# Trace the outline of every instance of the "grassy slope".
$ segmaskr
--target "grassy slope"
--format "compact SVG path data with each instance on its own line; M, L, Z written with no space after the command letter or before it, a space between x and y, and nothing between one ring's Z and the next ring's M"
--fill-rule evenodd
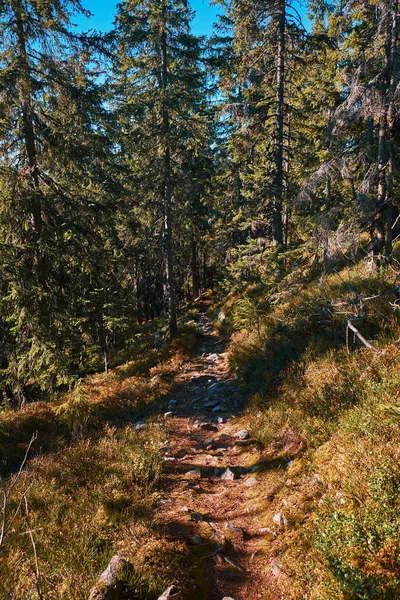
M265 558L266 598L292 600L394 599L400 596L399 535L400 429L396 414L384 409L385 405L399 403L400 381L397 314L393 307L393 271L372 276L364 262L320 280L302 285L301 278L266 290L261 286L251 287L240 295L232 293L218 309L226 314L225 325L232 336L229 352L230 362L251 402L243 420L250 424L269 468L258 474L258 485L249 490L264 528L261 549ZM119 551L136 567L130 583L134 598L154 598L169 582L191 582L184 544L166 539L154 519L154 509L162 490L164 427L160 417L177 371L193 347L197 334L192 326L183 327L183 335L171 345L163 345L160 322L142 332L128 352L124 364L105 375L90 376L74 393L48 403L37 403L18 412L10 411L0 414L0 451L5 472L17 469L34 430L39 432L27 474L20 478L8 501L8 530L0 557L0 600L9 598L12 589L15 600L39 598L31 530L38 557L41 588L46 599L84 600L93 582L115 552ZM363 318L356 324L367 338L373 340L379 352L368 351L349 338L349 352L345 346L346 319L360 311L360 298L378 296L364 302ZM14 522L12 516L28 487L28 517L24 503ZM145 416L150 426L136 432L134 423ZM284 515L281 526L272 520L278 513Z
M266 527L264 547L266 570L271 598L326 600L400 598L400 416L386 406L400 404L400 348L395 342L399 336L399 311L394 308L393 268L379 275L372 275L365 262L361 262L312 283L278 286L267 304L261 286L250 287L239 297L233 294L219 306L219 319L224 314L224 326L233 333L230 349L230 363L252 402L246 419L252 424L252 433L263 447L266 459L271 459L271 468L259 478L260 486L254 496ZM355 322L366 338L372 340L378 351L368 350L350 336L348 350L346 346L346 320L358 314L364 316ZM286 468L273 468L275 458L287 458ZM258 307L250 328L251 316L243 308L247 302L250 307ZM272 518L279 513L287 519L279 527ZM240 319L244 313L246 327L240 328Z
M163 324L159 322L145 327L128 352L132 358L106 375L94 375L83 382L74 393L47 403L36 403L18 411L6 411L0 414L0 448L4 473L18 469L32 434L38 430L38 438L32 448L26 472L5 482L6 490L16 481L7 503L6 534L0 553L0 599L33 600L39 598L38 588L46 600L85 600L98 575L116 552L120 552L135 568L129 578L131 596L142 598L156 597L173 580L178 582L184 570L181 544L165 540L153 518L155 505L161 494L163 471L163 450L166 434L162 417L173 378L181 363L191 353L197 334L194 325L181 323L181 336L171 344L160 343L165 339ZM135 428L136 420L148 419L148 427L138 432ZM38 557L39 575L35 563L35 550Z

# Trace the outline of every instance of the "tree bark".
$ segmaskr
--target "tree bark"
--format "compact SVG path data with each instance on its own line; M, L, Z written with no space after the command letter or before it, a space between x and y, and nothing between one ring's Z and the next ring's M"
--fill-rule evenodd
M378 185L376 207L372 229L373 245L373 267L379 270L383 256L389 258L392 252L392 227L393 173L393 156L392 147L394 142L395 126L395 99L397 84L398 7L398 0L388 0L387 7L384 47L386 57L384 70L382 75L381 90L381 105L379 119L378 168Z
M191 267L192 275L192 291L193 299L197 299L200 294L200 284L198 264L198 255L197 246L194 233L192 236L192 242L191 246L192 254L191 263L192 263Z
M20 87L22 110L22 131L25 150L26 154L27 172L31 182L30 213L30 219L31 227L36 243L40 237L43 225L41 208L39 176L35 139L33 110L32 101L31 75L26 44L26 37L24 25L23 10L22 5L20 0L16 0L14 12L20 71Z
M170 136L170 120L168 102L168 61L167 38L165 23L163 23L161 34L161 77L162 99L162 111L164 142L164 229L166 276L166 288L169 316L169 331L171 339L175 337L178 333L176 310L174 270L174 257L172 231L172 194L171 171Z
M284 191L284 119L285 79L285 59L286 43L285 39L286 29L286 0L280 0L277 4L277 39L276 62L276 104L275 127L275 153L274 160L275 164L274 187L274 197L272 205L272 240L275 245L283 246L282 206Z

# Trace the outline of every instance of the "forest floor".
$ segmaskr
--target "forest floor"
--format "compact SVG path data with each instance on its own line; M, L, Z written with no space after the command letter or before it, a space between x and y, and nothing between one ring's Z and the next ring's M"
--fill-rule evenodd
M167 483L158 513L158 520L166 535L189 544L193 552L197 595L194 588L193 597L204 597L210 600L221 600L228 596L235 600L265 598L265 556L263 562L261 548L265 532L259 520L252 492L257 483L257 472L263 468L259 451L246 428L241 415L245 405L236 382L230 376L224 344L202 311L199 318L199 326L204 336L192 358L182 366L168 407L174 414L168 421L168 442L165 459L167 463Z

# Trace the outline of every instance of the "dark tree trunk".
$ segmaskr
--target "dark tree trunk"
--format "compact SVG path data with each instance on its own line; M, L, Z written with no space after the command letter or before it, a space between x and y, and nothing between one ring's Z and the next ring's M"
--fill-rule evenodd
M30 222L32 231L34 235L34 241L37 242L40 237L43 227L41 206L39 176L35 139L33 107L32 102L31 77L30 68L26 44L26 38L24 26L23 8L20 0L15 1L15 24L19 57L20 79L21 82L20 87L22 110L22 132L26 155L26 163L27 165L26 174L29 178L31 183L30 206Z
M286 29L286 9L285 0L280 0L277 4L277 39L276 62L276 94L275 139L275 153L274 160L275 164L274 187L274 197L272 205L273 214L272 217L272 240L274 244L281 246L283 242L282 209L284 190L284 122L285 78L285 61L286 43L285 39Z
M383 257L389 258L392 252L393 188L393 146L395 131L395 100L398 76L397 71L398 19L398 0L389 0L387 8L384 46L385 50L386 60L381 82L381 105L379 121L378 168L378 186L376 206L372 229L373 265L375 269L379 269Z
M170 136L170 120L167 94L168 90L168 71L167 48L167 33L164 25L161 35L161 83L163 98L163 112L162 116L163 122L164 144L164 223L165 259L166 288L169 316L169 327L170 337L174 338L178 333L175 296L174 263L173 241L172 234L172 194L171 171Z
M198 257L197 244L193 233L192 239L191 250L192 257L191 255L192 287L192 294L194 299L198 298L200 294L200 282L198 264Z

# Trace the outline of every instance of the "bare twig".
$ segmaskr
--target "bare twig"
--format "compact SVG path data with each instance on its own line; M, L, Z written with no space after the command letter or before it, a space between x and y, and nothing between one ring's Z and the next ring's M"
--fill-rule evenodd
M2 491L2 500L1 511L2 513L0 529L0 549L3 544L6 532L9 530L12 523L15 519L21 507L24 497L28 490L26 489L23 491L21 499L13 516L8 527L6 527L7 519L7 507L9 496L21 478L25 466L32 446L37 438L38 434L36 431L32 436L27 448L26 452L17 474L13 478L8 486L6 484Z
M31 541L34 555L35 567L35 572L36 586L39 599L43 600L43 595L41 585L41 575L38 560L36 545L34 538L32 529L30 525L30 521L27 496L26 497L26 491L23 495L25 506L25 520L27 525L28 531Z
M347 322L347 347L348 345L348 330L350 329L360 340L367 348L377 352L377 349L366 340L354 325L352 322L353 319L349 319Z

